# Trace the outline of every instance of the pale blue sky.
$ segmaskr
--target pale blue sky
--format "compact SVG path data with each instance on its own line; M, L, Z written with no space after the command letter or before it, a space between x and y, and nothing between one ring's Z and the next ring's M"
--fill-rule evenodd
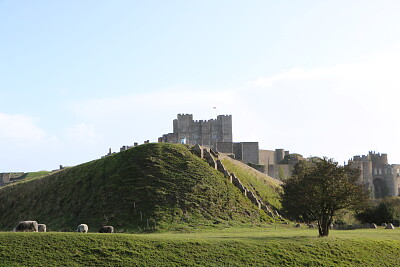
M372 150L388 153L390 163L400 163L400 146L397 140L400 129L398 108L399 90L400 30L399 1L190 1L0 1L0 172L54 169L60 164L75 165L97 158L106 153L109 147L118 150L120 146L147 140L156 141L157 137L172 130L172 121L178 113L193 113L195 119L209 119L215 116L214 105L220 114L233 114L234 141L259 141L262 149L284 148L304 155L328 156L342 162L357 154L365 154Z

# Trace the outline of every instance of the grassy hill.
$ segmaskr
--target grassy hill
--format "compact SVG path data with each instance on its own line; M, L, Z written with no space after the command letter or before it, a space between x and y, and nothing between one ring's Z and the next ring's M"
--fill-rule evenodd
M208 226L233 225L241 223L259 223L272 220L263 211L259 210L217 171L213 169L203 160L192 154L186 145L160 143L142 145L101 159L63 170L53 174L10 185L0 189L0 230L11 230L19 220L33 220L47 224L49 231L73 231L79 223L89 224L89 231L97 231L101 225L112 225L120 232L137 232L159 230L182 230ZM255 178L251 175L243 175L242 180L262 195L263 200L279 208L278 194L279 185L259 181L266 178ZM227 168L232 169L235 165L228 164Z
M119 234L111 234L45 233L0 233L0 266L400 266L400 259L397 253L400 249L400 239L399 230L369 229L345 231L332 231L329 237L319 238L316 229L297 229L292 226L285 227L272 225L267 227L237 228L231 228L215 231L204 231L196 233Z

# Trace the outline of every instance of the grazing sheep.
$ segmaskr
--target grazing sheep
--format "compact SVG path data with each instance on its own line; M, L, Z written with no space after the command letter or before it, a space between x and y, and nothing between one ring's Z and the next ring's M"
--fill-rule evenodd
M38 232L46 232L47 230L47 228L45 224L38 224Z
M38 232L38 223L35 221L20 221L16 227L15 227L13 231L16 232Z
M83 233L88 233L88 226L85 224L80 224L77 229L76 232Z
M113 233L114 231L114 227L112 226L102 226L100 230L99 229L98 233Z

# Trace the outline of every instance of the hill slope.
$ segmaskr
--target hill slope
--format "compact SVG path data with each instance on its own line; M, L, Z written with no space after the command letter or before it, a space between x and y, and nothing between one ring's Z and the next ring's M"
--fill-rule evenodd
M259 197L268 205L275 209L281 209L281 198L282 188L281 186L282 182L274 178L268 176L245 164L240 161L231 158L223 154L222 153L219 157L227 170L234 173L238 178L239 176L244 186L246 186L250 190L256 192Z
M0 189L0 229L11 230L19 220L34 220L46 224L51 231L70 231L75 229L78 224L85 223L89 225L89 231L95 231L102 225L114 225L117 231L130 232L138 232L148 230L171 230L223 223L251 223L272 220L263 211L259 210L235 187L220 173L212 168L203 160L192 154L186 146L162 143L142 145L107 157L64 170L42 178L5 187ZM259 184L258 191L265 192L265 185Z

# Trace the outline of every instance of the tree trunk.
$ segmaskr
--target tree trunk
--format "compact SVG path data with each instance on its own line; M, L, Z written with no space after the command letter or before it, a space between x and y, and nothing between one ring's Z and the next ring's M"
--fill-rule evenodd
M320 237L324 237L329 235L329 228L331 223L331 219L330 216L323 216L321 221L320 222L318 226L319 230L319 235Z

